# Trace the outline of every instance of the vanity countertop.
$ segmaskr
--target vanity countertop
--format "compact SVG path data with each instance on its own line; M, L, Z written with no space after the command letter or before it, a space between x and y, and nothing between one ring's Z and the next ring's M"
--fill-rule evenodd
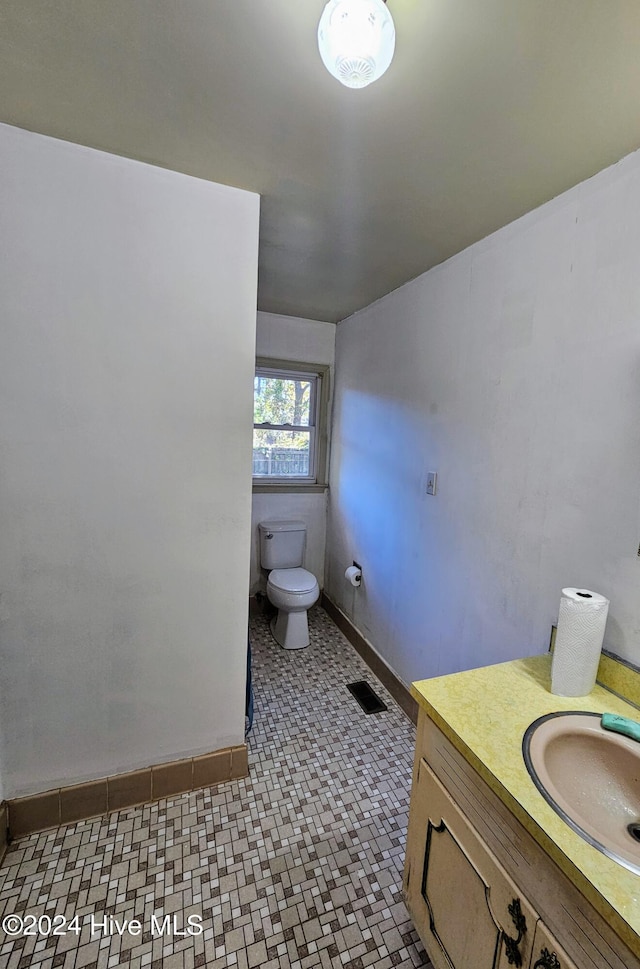
M640 878L587 843L558 816L537 790L527 771L522 754L522 738L528 725L541 716L557 711L578 710L616 713L638 720L640 713L637 708L598 684L588 696L568 698L553 695L550 691L550 658L548 654L415 682L410 691L423 709L581 892L594 906L635 954L640 957ZM628 681L619 665L605 660L598 674L610 673L617 691ZM624 694L635 699L636 674L629 670L629 688Z

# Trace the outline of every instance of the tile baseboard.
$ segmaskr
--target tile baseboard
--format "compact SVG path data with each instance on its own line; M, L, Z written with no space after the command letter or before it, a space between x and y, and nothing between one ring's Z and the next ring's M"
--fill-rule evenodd
M374 674L392 696L413 723L417 725L418 709L418 704L411 695L409 689L391 668L387 664L375 649L362 635L347 616L337 607L323 591L320 604L370 668Z
M217 750L211 753L155 765L138 770L9 800L0 804L0 862L8 841L63 824L106 814L137 805L248 776L248 759L247 744Z

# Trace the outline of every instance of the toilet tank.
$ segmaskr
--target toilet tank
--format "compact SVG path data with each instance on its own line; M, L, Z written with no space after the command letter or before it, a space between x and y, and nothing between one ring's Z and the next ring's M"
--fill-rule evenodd
M279 569L296 568L303 565L306 531L306 524L301 521L266 521L259 524L261 566L268 570Z

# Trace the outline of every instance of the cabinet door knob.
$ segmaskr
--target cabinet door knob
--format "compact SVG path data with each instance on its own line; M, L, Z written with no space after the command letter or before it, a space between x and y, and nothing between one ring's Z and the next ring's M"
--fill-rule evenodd
M548 948L543 948L540 953L540 957L534 964L533 969L561 969L561 965L555 952L549 952Z
M522 912L519 898L514 898L508 909L518 935L515 939L507 935L503 930L502 934L505 945L505 949L508 963L515 966L519 969L522 965L522 956L518 948L527 929L525 917Z

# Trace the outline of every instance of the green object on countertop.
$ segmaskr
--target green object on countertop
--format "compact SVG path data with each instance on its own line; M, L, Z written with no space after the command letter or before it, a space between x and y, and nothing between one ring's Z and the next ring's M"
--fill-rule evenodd
M640 742L640 723L636 721L618 715L607 713L603 713L601 719L601 725L604 729L619 733L628 737L636 741Z

